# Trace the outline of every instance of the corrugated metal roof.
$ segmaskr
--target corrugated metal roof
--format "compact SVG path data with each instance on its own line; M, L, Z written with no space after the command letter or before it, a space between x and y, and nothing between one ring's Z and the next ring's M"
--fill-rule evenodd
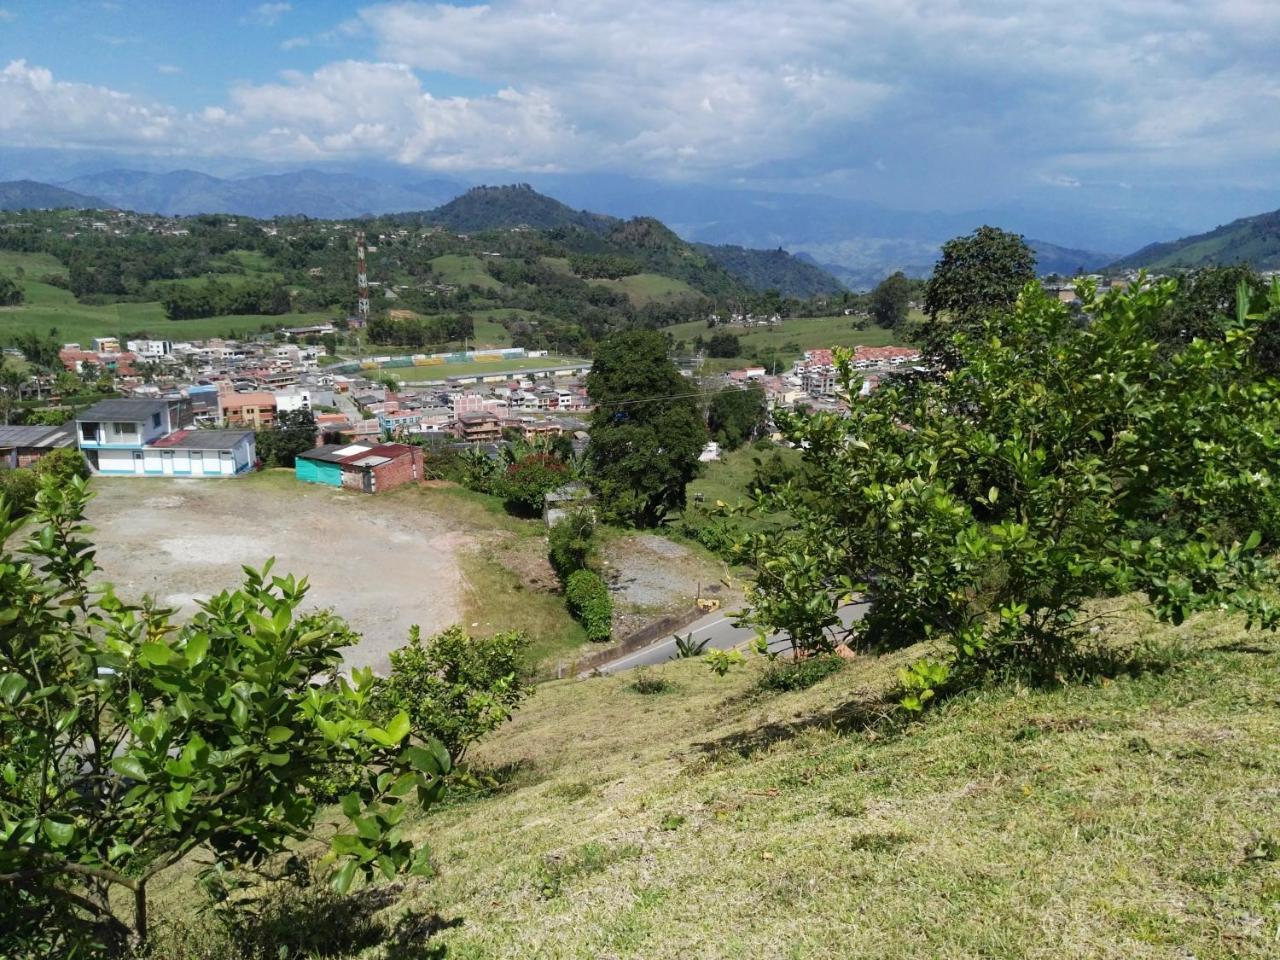
M0 426L0 448L13 448L17 447L32 448L69 446L72 442L72 436L66 425L57 427L43 426L16 426Z
M98 402L76 416L76 422L101 422L106 421L137 422L151 417L154 413L166 411L172 401L160 399L155 400L143 399L113 399Z

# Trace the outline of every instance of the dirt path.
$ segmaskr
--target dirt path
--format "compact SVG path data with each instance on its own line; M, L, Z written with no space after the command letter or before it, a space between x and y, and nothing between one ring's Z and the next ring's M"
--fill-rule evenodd
M123 598L136 600L146 593L177 609L182 620L195 611L195 602L240 582L242 565L258 566L274 555L276 572L309 577L308 607L331 607L365 636L363 643L347 652L350 665L386 668L388 652L404 644L410 625L419 624L425 634L441 630L461 619L462 583L456 559L460 534L445 520L423 509L419 500L369 496L300 484L279 475L233 480L94 479L95 497L89 509L104 580L112 582Z

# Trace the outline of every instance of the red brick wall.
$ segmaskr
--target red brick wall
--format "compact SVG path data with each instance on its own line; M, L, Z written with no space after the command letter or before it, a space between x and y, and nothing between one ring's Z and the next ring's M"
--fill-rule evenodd
M422 449L415 447L410 452L387 463L373 468L375 493L388 491L402 485L419 481L423 477Z

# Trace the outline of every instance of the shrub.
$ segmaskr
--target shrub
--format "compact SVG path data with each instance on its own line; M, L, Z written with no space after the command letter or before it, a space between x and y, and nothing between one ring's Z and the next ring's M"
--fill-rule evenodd
M377 683L374 697L375 713L382 717L407 712L415 736L438 739L458 762L472 743L503 724L532 690L524 679L521 659L529 642L522 633L511 631L484 638L473 638L457 625L423 642L417 626L412 628L409 645L390 653L390 675Z
M75 477L89 478L90 471L82 453L77 448L61 448L50 451L32 466L36 477L53 476L59 484L68 483Z
M595 554L594 534L595 526L593 516L589 510L580 509L572 511L552 527L549 536L549 560L558 577L564 583L575 572L589 567Z
M498 484L498 492L508 503L521 512L531 515L541 514L545 495L563 485L566 479L566 468L556 457L546 453L532 453L509 465Z
M612 601L605 583L594 571L582 569L571 574L566 583L566 600L570 613L584 626L589 640L597 642L608 641L611 636Z
M328 836L334 890L345 894L355 877L429 871L425 849L403 838L397 826L409 802L427 806L439 797L451 760L440 743L414 744L405 712L379 727L362 715L373 688L372 672L358 669L340 682L321 689L311 678L336 675L343 666L341 633L324 627L307 630L296 615L307 591L306 582L245 567L244 584L206 600L190 624L171 625L168 610L125 605L108 589L90 585L96 571L83 520L89 492L79 477L64 485L46 475L33 507L37 529L21 543L14 543L21 525L0 508L0 610L5 613L0 656L0 738L5 766L0 781L0 876L22 875L29 901L77 913L119 948L147 940L147 884L197 851L205 858L201 879L213 895L226 897L228 875L252 869L315 835L320 808L305 788L310 779L337 762L359 767L362 780L342 801L341 825Z
M644 668L640 668L635 671L635 678L629 686L634 692L644 695L654 695L672 691L676 688L671 682L660 676L654 675Z
M822 655L784 663L775 663L763 674L758 682L759 689L772 692L788 692L806 689L834 674L842 669L846 662L843 658L833 655Z

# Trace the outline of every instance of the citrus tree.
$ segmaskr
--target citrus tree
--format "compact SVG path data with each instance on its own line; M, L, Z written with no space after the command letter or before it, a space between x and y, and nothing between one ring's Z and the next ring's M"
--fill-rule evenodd
M38 912L45 937L55 916L69 941L80 929L115 943L145 941L148 927L148 891L154 879L196 852L210 881L238 868L261 867L292 844L313 836L320 802L306 787L334 766L359 768L361 776L341 801L343 824L329 840L334 888L345 893L355 878L427 872L427 851L404 837L399 824L409 805L435 801L452 761L436 741L413 742L409 715L401 710L379 725L366 718L375 678L367 670L341 676L341 648L349 635L334 618L297 618L307 581L246 568L244 584L206 600L190 623L174 625L168 611L123 603L109 588L93 588L94 550L83 524L87 487L79 477L64 485L48 480L37 496L27 535L0 502L0 882L7 907L27 906Z
M801 651L821 651L844 639L865 647L899 647L930 637L946 638L954 665L1053 664L1074 648L1083 607L1091 598L1141 591L1156 615L1177 622L1194 610L1213 606L1244 610L1253 622L1275 628L1278 615L1259 588L1273 572L1266 555L1280 543L1280 383L1258 369L1251 347L1259 323L1243 306L1220 341L1195 340L1170 353L1155 337L1176 290L1173 282L1158 282L1099 297L1084 289L1085 323L1030 283L1010 312L988 319L981 335L955 338L959 367L943 376L887 386L862 399L846 357L843 364L848 415L783 416L779 424L806 461L805 480L760 490L755 506L784 527L747 537L742 547L757 574L751 600L757 624L788 633ZM846 632L838 607L859 592L871 602L865 619ZM912 673L911 684L927 689L932 669ZM1280 304L1279 283L1269 293L1273 307Z

